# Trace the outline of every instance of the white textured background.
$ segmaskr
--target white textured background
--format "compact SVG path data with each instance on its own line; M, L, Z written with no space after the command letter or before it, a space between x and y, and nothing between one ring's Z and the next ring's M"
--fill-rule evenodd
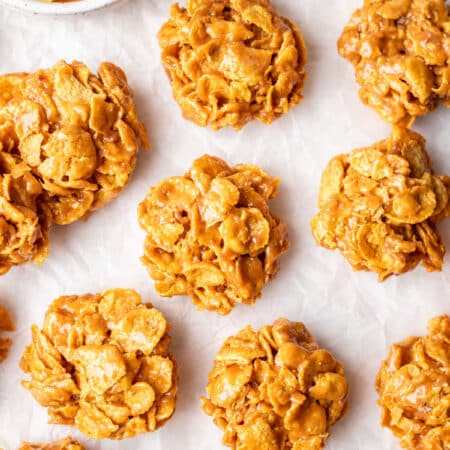
M0 367L0 447L10 450L17 449L20 440L43 441L59 438L69 433L82 440L90 450L206 450L221 449L221 433L200 410L198 399L203 393L212 359L224 339L249 323L258 328L282 316L306 323L321 345L329 348L344 362L351 389L349 414L333 429L327 444L329 450L389 450L399 448L389 432L379 426L379 411L373 386L375 375L389 344L408 335L424 333L428 318L449 311L450 260L442 273L428 274L422 268L379 285L374 274L354 273L340 255L315 247L308 224L314 214L321 171L332 156L386 138L390 128L358 100L352 67L337 55L336 44L340 31L360 0L273 0L274 6L297 23L304 33L309 53L308 76L303 103L270 127L254 122L238 133L228 129L216 133L183 120L159 61L159 50L155 34L168 15L170 0L130 0L113 8L86 16L58 18L25 15L0 7L0 72L26 71L53 65L59 59L81 59L94 70L103 59L115 62L124 68L134 89L139 111L148 128L154 147L151 153L141 153L135 174L123 194L108 206L93 215L88 222L52 228L50 256L42 267L28 265L16 268L0 279L0 303L10 310L17 326L10 356ZM42 324L44 312L51 301L60 295L102 291L113 287L133 287L164 312L172 323L173 350L181 366L178 406L174 417L159 431L121 442L87 440L73 428L47 425L46 413L20 385L22 374L18 367L19 358L30 337L29 328L32 323ZM253 163L282 178L279 198L273 204L274 210L287 221L293 247L282 260L282 268L276 279L267 286L255 307L238 306L227 318L196 310L187 298L160 299L139 260L144 236L137 223L136 208L150 186L169 176L183 174L193 160L206 152L225 158L230 163ZM443 109L418 120L414 128L426 136L437 173L450 173L449 127L450 111ZM443 229L446 243L450 244L449 224Z

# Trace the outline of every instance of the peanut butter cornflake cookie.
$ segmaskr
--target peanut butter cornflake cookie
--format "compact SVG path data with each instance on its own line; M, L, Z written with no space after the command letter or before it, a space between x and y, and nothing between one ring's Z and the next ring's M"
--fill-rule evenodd
M214 129L231 126L238 130L254 118L269 124L300 102L303 98L301 93L305 79L306 48L300 30L289 20L278 15L267 0L188 0L186 9L176 4L172 6L169 21L164 24L159 34L159 40L162 51L162 62L172 84L174 98L180 106L184 117L202 126L210 126Z
M390 428L394 435L398 437L401 446L407 449L428 450L446 450L450 448L450 330L450 316L444 315L431 320L428 325L428 334L423 337L410 337L401 343L392 345L387 359L383 362L376 381L376 388L379 394L378 403L382 410L382 425Z
M46 313L43 329L32 326L32 343L26 348L21 361L21 369L31 376L31 380L22 382L40 404L47 408L51 424L76 425L83 434L95 439L121 439L156 430L164 424L174 414L178 382L178 371L176 361L169 352L170 337L168 333L170 326L161 313L149 304L142 304L140 295L133 290L113 289L96 295L68 296L58 298L51 305Z
M80 219L86 219L95 210L101 207L118 195L127 183L135 166L139 143L147 149L150 145L144 125L139 121L125 74L120 68L110 63L101 63L96 76L80 61L69 64L62 61L51 68L31 73L13 74L0 76L0 274L4 274L13 266L32 261L40 265L45 259L49 248L49 228L51 223L68 224Z
M355 270L376 271L381 282L391 275L398 275L413 269L421 262L428 271L441 271L445 248L435 225L450 215L450 177L433 175L431 163L425 148L425 140L418 134L405 129L394 128L390 137L369 147L355 150L348 154L340 155L332 159L323 173L318 203L320 211L312 221L312 233L318 244L328 249L339 249Z
M144 125L139 121L125 74L120 68L110 63L101 63L96 76L83 64L77 61L70 64L61 61L52 68L40 70L32 74L6 75L0 78L0 88L5 89L0 97L0 127L3 144L2 150L17 157L29 167L42 186L44 192L43 199L50 209L53 220L59 224L66 224L87 216L119 194L127 182L135 166L139 140L146 149L150 146Z
M0 275L7 273L12 267L29 262L40 264L46 259L49 251L49 232L51 221L51 213L49 208L43 200L44 189L32 170L15 151L15 135L13 123L2 125L0 119Z
M285 224L269 210L268 201L276 196L279 180L271 177L257 167L243 164L230 167L221 159L206 155L195 161L187 174L165 180L150 189L144 201L139 205L138 216L140 224L147 234L144 246L143 261L155 283L156 289L162 296L189 295L198 308L228 314L237 302L252 305L260 295L264 285L276 275L279 267L278 257L290 247Z
M202 398L202 408L205 413L213 417L215 424L224 430L223 443L233 449L296 450L319 450L323 447L332 427L346 413L348 389L343 367L327 350L320 348L302 323L279 319L271 326L266 326L257 332L248 326L234 336L228 338L216 356L207 387L208 398Z
M83 445L77 441L73 440L70 436L66 438L52 443L46 444L39 444L23 443L19 450L83 450L85 449Z
M440 99L450 106L450 25L449 8L444 0L365 0L362 8L357 9L344 29L338 43L339 53L354 65L356 78L361 87L360 96L363 102L375 109L383 119L394 124L410 125L416 116L423 115L435 109Z
M14 331L14 325L8 313L4 308L0 307L0 332L8 331ZM10 339L0 338L0 363L5 360L8 355L9 348L12 343Z

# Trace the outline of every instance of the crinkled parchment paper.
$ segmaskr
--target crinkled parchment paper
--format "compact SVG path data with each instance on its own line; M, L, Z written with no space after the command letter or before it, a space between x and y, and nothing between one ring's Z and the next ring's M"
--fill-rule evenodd
M449 313L450 262L447 258L443 273L428 274L422 268L379 285L374 274L354 273L341 255L315 247L308 224L314 214L321 171L334 154L370 144L387 136L390 128L359 101L351 66L336 54L336 41L345 22L362 0L273 0L274 6L297 23L304 33L309 51L308 76L303 103L270 127L254 122L238 133L228 129L216 133L183 120L178 107L172 99L170 86L159 63L159 49L155 35L168 14L170 0L130 0L107 10L83 16L58 18L26 15L0 7L0 73L49 67L60 58L83 60L94 70L102 60L111 60L124 68L134 89L141 116L147 125L154 147L153 153L140 153L137 169L128 187L113 203L94 214L87 223L52 228L50 256L42 267L28 265L16 268L0 279L0 303L9 308L17 326L9 358L0 367L0 448L15 450L20 440L47 441L70 434L81 439L91 450L205 450L220 449L221 433L200 410L198 397L203 394L213 357L224 339L248 324L259 327L281 316L305 322L321 345L330 348L345 365L351 388L349 413L333 430L326 448L330 450L389 450L399 448L390 433L379 426L379 410L375 403L374 378L389 344L411 334L424 333L427 319L441 313ZM20 385L23 375L18 367L19 358L30 339L29 327L33 323L41 324L48 304L59 295L100 291L113 287L133 287L163 311L172 323L173 350L181 366L178 407L174 417L159 431L120 442L87 440L73 428L47 425L46 413ZM253 308L239 306L227 317L196 310L187 298L165 299L159 298L140 260L144 235L137 223L136 208L150 186L171 175L184 174L193 159L206 152L219 156L231 163L243 162L257 164L282 180L279 198L273 204L274 211L287 221L293 246L282 260L282 270ZM418 120L414 128L426 136L437 173L450 173L449 123L450 110L443 109ZM446 243L450 246L449 223L442 226Z

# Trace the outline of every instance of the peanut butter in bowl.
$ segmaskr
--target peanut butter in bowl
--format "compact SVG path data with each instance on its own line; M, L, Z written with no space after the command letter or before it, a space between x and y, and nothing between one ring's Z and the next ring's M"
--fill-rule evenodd
M36 14L57 15L62 15L79 14L104 8L118 2L120 0L0 0L0 4L10 7L14 9L28 12Z

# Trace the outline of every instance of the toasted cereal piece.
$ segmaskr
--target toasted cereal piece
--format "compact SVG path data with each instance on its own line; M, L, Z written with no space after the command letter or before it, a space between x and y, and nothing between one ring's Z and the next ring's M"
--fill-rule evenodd
M402 342L391 346L387 359L383 361L376 380L376 386L379 396L378 403L382 410L381 422L383 426L388 427L399 440L400 445L406 449L445 450L450 448L450 414L449 410L450 394L450 318L447 314L430 320L428 327L428 335L421 337L411 337Z
M332 250L338 249L354 269L378 272L380 282L392 275L402 274L413 269L421 262L427 271L441 271L445 249L435 224L450 216L450 177L434 175L429 157L426 151L424 138L418 134L403 128L394 128L390 137L369 147L355 150L350 153L337 156L330 161L322 176L318 205L320 210L311 223L313 235L319 245Z
M147 234L144 246L143 262L147 267L158 292L165 297L187 294L198 308L228 314L237 302L252 305L260 295L265 284L275 276L279 268L278 257L288 249L289 243L285 224L269 210L268 201L276 196L279 180L271 177L256 166L244 165L229 166L219 158L205 155L195 161L187 174L170 178L149 189L147 196L137 209L140 224Z
M174 414L178 384L178 370L176 361L168 351L170 340L168 333L170 326L161 313L150 304L142 304L140 295L132 289L112 289L96 295L68 296L60 297L51 304L45 316L43 328L32 326L32 343L25 350L20 364L23 371L31 376L31 380L22 382L40 404L47 408L51 424L76 425L81 432L93 439L121 439L156 430L164 424Z
M14 331L14 325L10 316L4 308L0 307L0 332L8 331L6 332ZM12 343L11 339L0 338L0 363L4 361L7 358L9 349Z
M258 449L277 450L286 448L316 450L323 448L330 433L331 426L341 419L347 408L348 385L344 375L344 367L327 350L320 348L302 323L279 319L270 326L266 326L257 331L248 326L226 340L214 359L213 367L209 374L206 390L208 396L201 399L203 412L213 417L214 423L224 431L223 443L233 449Z
M244 1L240 0L188 0L186 9L177 4L172 5L169 19L160 30L158 37L162 52L162 63L171 81L174 97L181 108L183 116L201 126L209 126L215 130L228 126L239 129L255 118L268 125L284 114L303 99L302 92L305 79L306 47L300 31L294 23L278 14L271 6L269 0Z
M118 67L110 63L101 63L96 76L84 64L75 61L71 64L61 61L51 68L39 70L33 73L0 76L0 86L6 88L0 99L0 138L6 134L7 140L1 139L2 150L12 154L30 168L33 175L43 187L42 200L48 207L55 222L59 224L67 224L79 219L85 219L95 210L101 207L119 194L128 181L135 166L139 141L145 149L151 147L144 126L139 120L125 73Z
M363 102L375 109L382 119L395 124L409 126L417 116L423 115L435 109L439 100L443 100L446 104L450 105L450 47L448 43L450 39L450 25L449 8L444 0L364 0L363 6L355 11L345 28L338 42L338 52L354 66L356 79L360 86L360 96Z
M84 450L84 446L79 442L74 440L69 436L69 437L47 444L33 444L25 442L22 445L18 450Z

